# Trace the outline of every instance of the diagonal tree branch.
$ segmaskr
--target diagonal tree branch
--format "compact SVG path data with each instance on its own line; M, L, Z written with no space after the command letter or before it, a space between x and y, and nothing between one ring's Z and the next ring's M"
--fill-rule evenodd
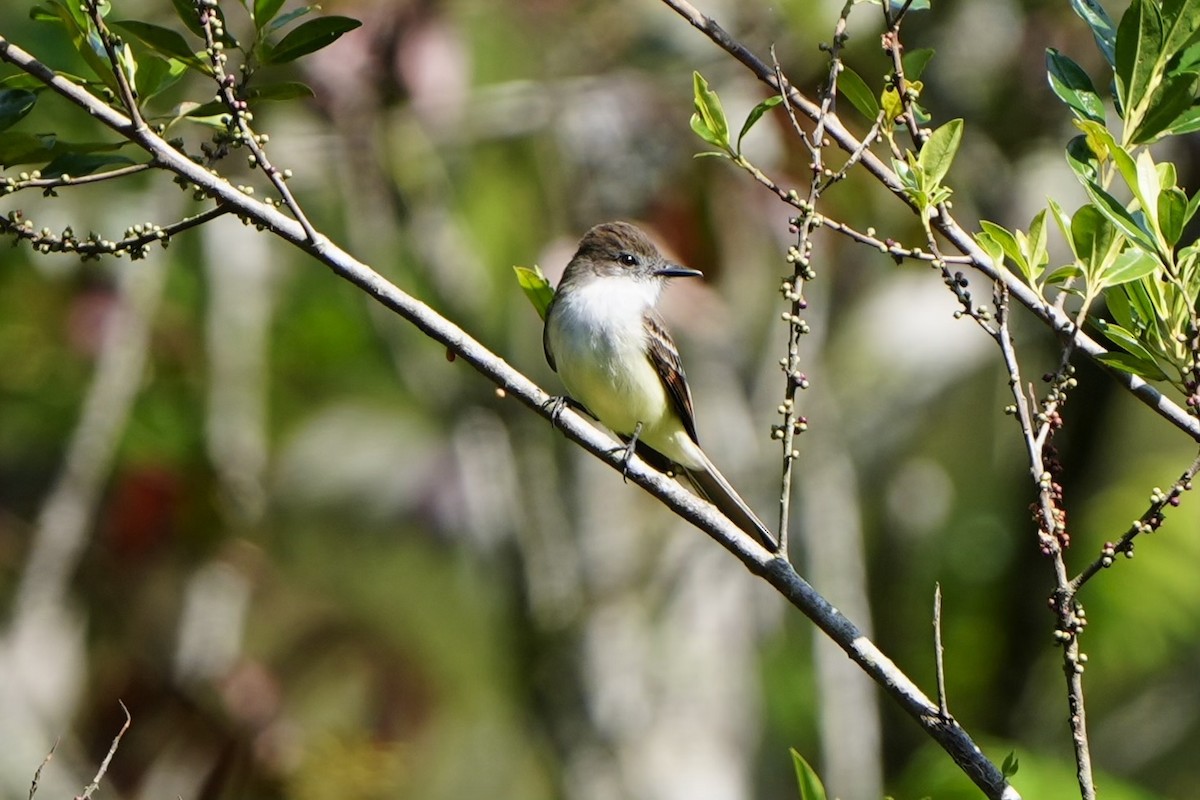
M354 284L472 366L498 386L498 397L511 396L548 420L553 419L566 436L617 470L626 467L627 476L686 520L694 524L741 561L750 572L765 579L822 630L927 731L990 799L1019 800L1020 796L956 721L944 719L936 706L895 664L798 574L791 564L767 552L709 504L636 458L626 466L618 442L569 409L554 414L549 395L528 378L432 308L394 286L369 267L351 256L323 235L310 236L297 221L246 194L177 151L154 132L135 123L73 83L60 77L25 51L0 36L0 59L25 71L105 125L148 151L155 165L190 181L202 192L241 217L267 229L319 260L338 276Z

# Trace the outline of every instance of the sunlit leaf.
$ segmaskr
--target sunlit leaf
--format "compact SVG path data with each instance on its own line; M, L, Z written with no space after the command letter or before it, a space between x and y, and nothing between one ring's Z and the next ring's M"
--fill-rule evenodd
M702 139L724 150L731 150L728 125L721 101L715 91L711 90L708 83L699 72L693 72L693 97L695 113L691 121L691 127Z
M1157 215L1159 229L1169 247L1173 247L1178 243L1181 237L1185 223L1185 215L1188 205L1188 201L1185 193L1177 187L1172 187L1163 191L1159 196Z
M790 749L797 782L800 800L827 800L826 791L817 773L795 749Z
M837 85L838 89L857 111L867 118L873 120L878 116L880 106L876 95L859 75L848 67L839 75Z
M1117 256L1099 277L1100 284L1104 287L1110 287L1138 280L1154 272L1160 265L1157 259L1141 249L1135 247L1126 249Z
M1127 113L1141 104L1151 85L1163 44L1162 21L1158 5L1154 0L1134 0L1123 15L1117 30L1115 72L1119 93Z
M1104 106L1090 78L1082 68L1072 60L1052 48L1047 48L1047 70L1049 82L1056 95L1078 116L1101 123L1105 122L1105 111Z
M544 321L547 310L554 295L554 290L538 266L531 268L514 266L518 284Z
M1098 47L1110 66L1115 64L1116 29L1112 20L1098 0L1071 0L1072 9L1089 25Z
M954 119L937 128L930 136L922 148L917 161L922 166L929 181L933 184L941 184L951 165L961 140L963 125L962 119Z
M1127 352L1109 352L1097 356L1095 360L1121 371L1137 375L1147 380L1164 381L1169 380L1168 375L1154 362L1139 358Z

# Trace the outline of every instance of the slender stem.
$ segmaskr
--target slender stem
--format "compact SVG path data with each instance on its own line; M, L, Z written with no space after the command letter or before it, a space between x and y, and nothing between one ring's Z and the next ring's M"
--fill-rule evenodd
M942 595L940 583L935 583L933 620L935 667L938 703L939 711L943 718L949 720L950 716L946 691L944 665L944 649L942 637L941 617L942 609Z

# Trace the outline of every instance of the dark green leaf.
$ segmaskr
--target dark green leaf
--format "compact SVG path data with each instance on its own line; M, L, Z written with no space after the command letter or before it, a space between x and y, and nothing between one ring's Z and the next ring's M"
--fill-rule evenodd
M1046 57L1049 82L1056 95L1081 118L1090 119L1103 124L1105 120L1105 110L1090 78L1079 65L1069 58L1059 53L1054 48L1048 48Z
M1165 381L1169 379L1166 373L1155 362L1142 359L1125 352L1109 352L1097 356L1096 360L1121 371L1137 375L1147 380Z
M1071 138L1066 148L1066 155L1069 164L1081 182L1086 183L1099 181L1099 168L1098 159L1088 145L1086 136L1081 135Z
M1150 87L1163 46L1163 31L1159 8L1155 0L1133 0L1123 16L1119 25L1116 46L1115 74L1123 106L1128 113L1140 105Z
M756 105L749 114L740 131L738 138L738 148L740 151L741 140L747 133L769 109L774 107L782 102L782 97L777 95L770 97Z
M108 88L115 91L117 86L112 66L97 33L79 3L51 0L49 5L39 8L36 14L31 14L35 20L54 22L64 29L68 34L76 51L96 77Z
M124 156L109 154L79 153L66 153L55 158L47 165L41 168L42 173L48 177L56 177L64 174L74 177L78 177L91 174L103 167L117 165L129 165L136 162Z
M1110 66L1115 64L1116 29L1111 19L1100 3L1096 0L1071 0L1071 4L1076 13L1089 25L1098 47Z
M877 96L857 73L847 66L838 78L838 89L854 107L857 111L870 120L874 120L878 115L880 108Z
M1133 331L1141 328L1140 321L1136 319L1126 291L1123 289L1106 292L1104 296L1109 313L1119 325L1128 331Z
M252 88L247 92L246 99L252 101L256 100L265 101L279 101L310 97L314 96L314 92L308 85L298 82L281 82Z
M199 21L199 17L194 0L171 0L173 6L177 15L189 31L195 35L202 38L204 37L204 31Z
M554 295L554 290L538 266L535 265L532 269L519 266L514 266L518 282L522 290L538 312L541 318L545 319L547 310Z
M962 119L954 119L937 128L930 136L922 148L917 161L924 170L927 178L931 184L940 185L951 165L961 140L963 125Z
M1162 191L1158 200L1158 222L1160 231L1169 246L1173 248L1180 240L1185 222L1185 215L1188 205L1188 200L1185 193L1177 187L1172 187Z
M1102 319L1097 319L1096 323L1102 334L1110 341L1130 354L1145 361L1154 362L1155 358L1152 354L1131 330L1118 324L1114 324ZM1124 297L1124 292L1113 292L1107 293L1115 297Z
M902 63L905 78L910 81L918 80L935 52L932 48L922 48L904 52L902 58Z
M286 0L255 0L253 15L255 26L260 30L272 20L276 16Z
M7 129L19 121L31 111L37 99L37 95L32 92L22 89L2 89L0 93L0 131Z
M68 153L91 153L114 152L129 144L125 141L115 143L97 142L68 142L60 140L53 134L32 134L10 131L0 132L0 167L10 167L31 164L45 164L55 157Z
M1019 761L1014 752L1009 752L1002 763L1001 769L1002 775L1006 778L1010 778L1019 772Z
M1179 72L1190 71L1194 72L1200 70L1200 42L1199 42L1188 47L1177 55L1169 67L1169 72Z
M1200 26L1200 0L1162 0L1161 11L1164 33L1163 49L1164 59L1170 59L1183 49L1193 40L1193 36Z
M1192 219L1200 205L1200 191L1198 191L1189 200L1183 216L1183 226L1186 227Z
M124 31L133 36L158 53L177 60L189 67L209 74L212 70L210 66L195 54L181 34L174 30L138 20L111 21L111 25Z
M1168 126L1164 132L1167 135L1182 135L1195 132L1200 130L1200 106L1193 105L1178 116L1173 123Z
M827 800L826 792L820 779L815 771L795 749L790 749L798 786L800 800Z
M263 64L280 64L290 62L330 45L347 32L361 26L361 21L341 16L325 16L306 22L291 31L276 45L266 48L263 57Z
M1182 115L1188 113L1195 98L1197 85L1200 81L1200 77L1193 73L1185 72L1170 76L1160 83L1153 91L1144 116L1134 132L1131 140L1131 144L1143 144L1153 142L1165 131L1177 123Z

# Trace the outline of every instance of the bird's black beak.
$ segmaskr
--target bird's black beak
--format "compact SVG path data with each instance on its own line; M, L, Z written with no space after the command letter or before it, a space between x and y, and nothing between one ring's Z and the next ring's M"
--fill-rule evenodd
M669 263L660 268L655 271L654 275L665 277L699 277L703 274L698 270L681 266L676 264Z

